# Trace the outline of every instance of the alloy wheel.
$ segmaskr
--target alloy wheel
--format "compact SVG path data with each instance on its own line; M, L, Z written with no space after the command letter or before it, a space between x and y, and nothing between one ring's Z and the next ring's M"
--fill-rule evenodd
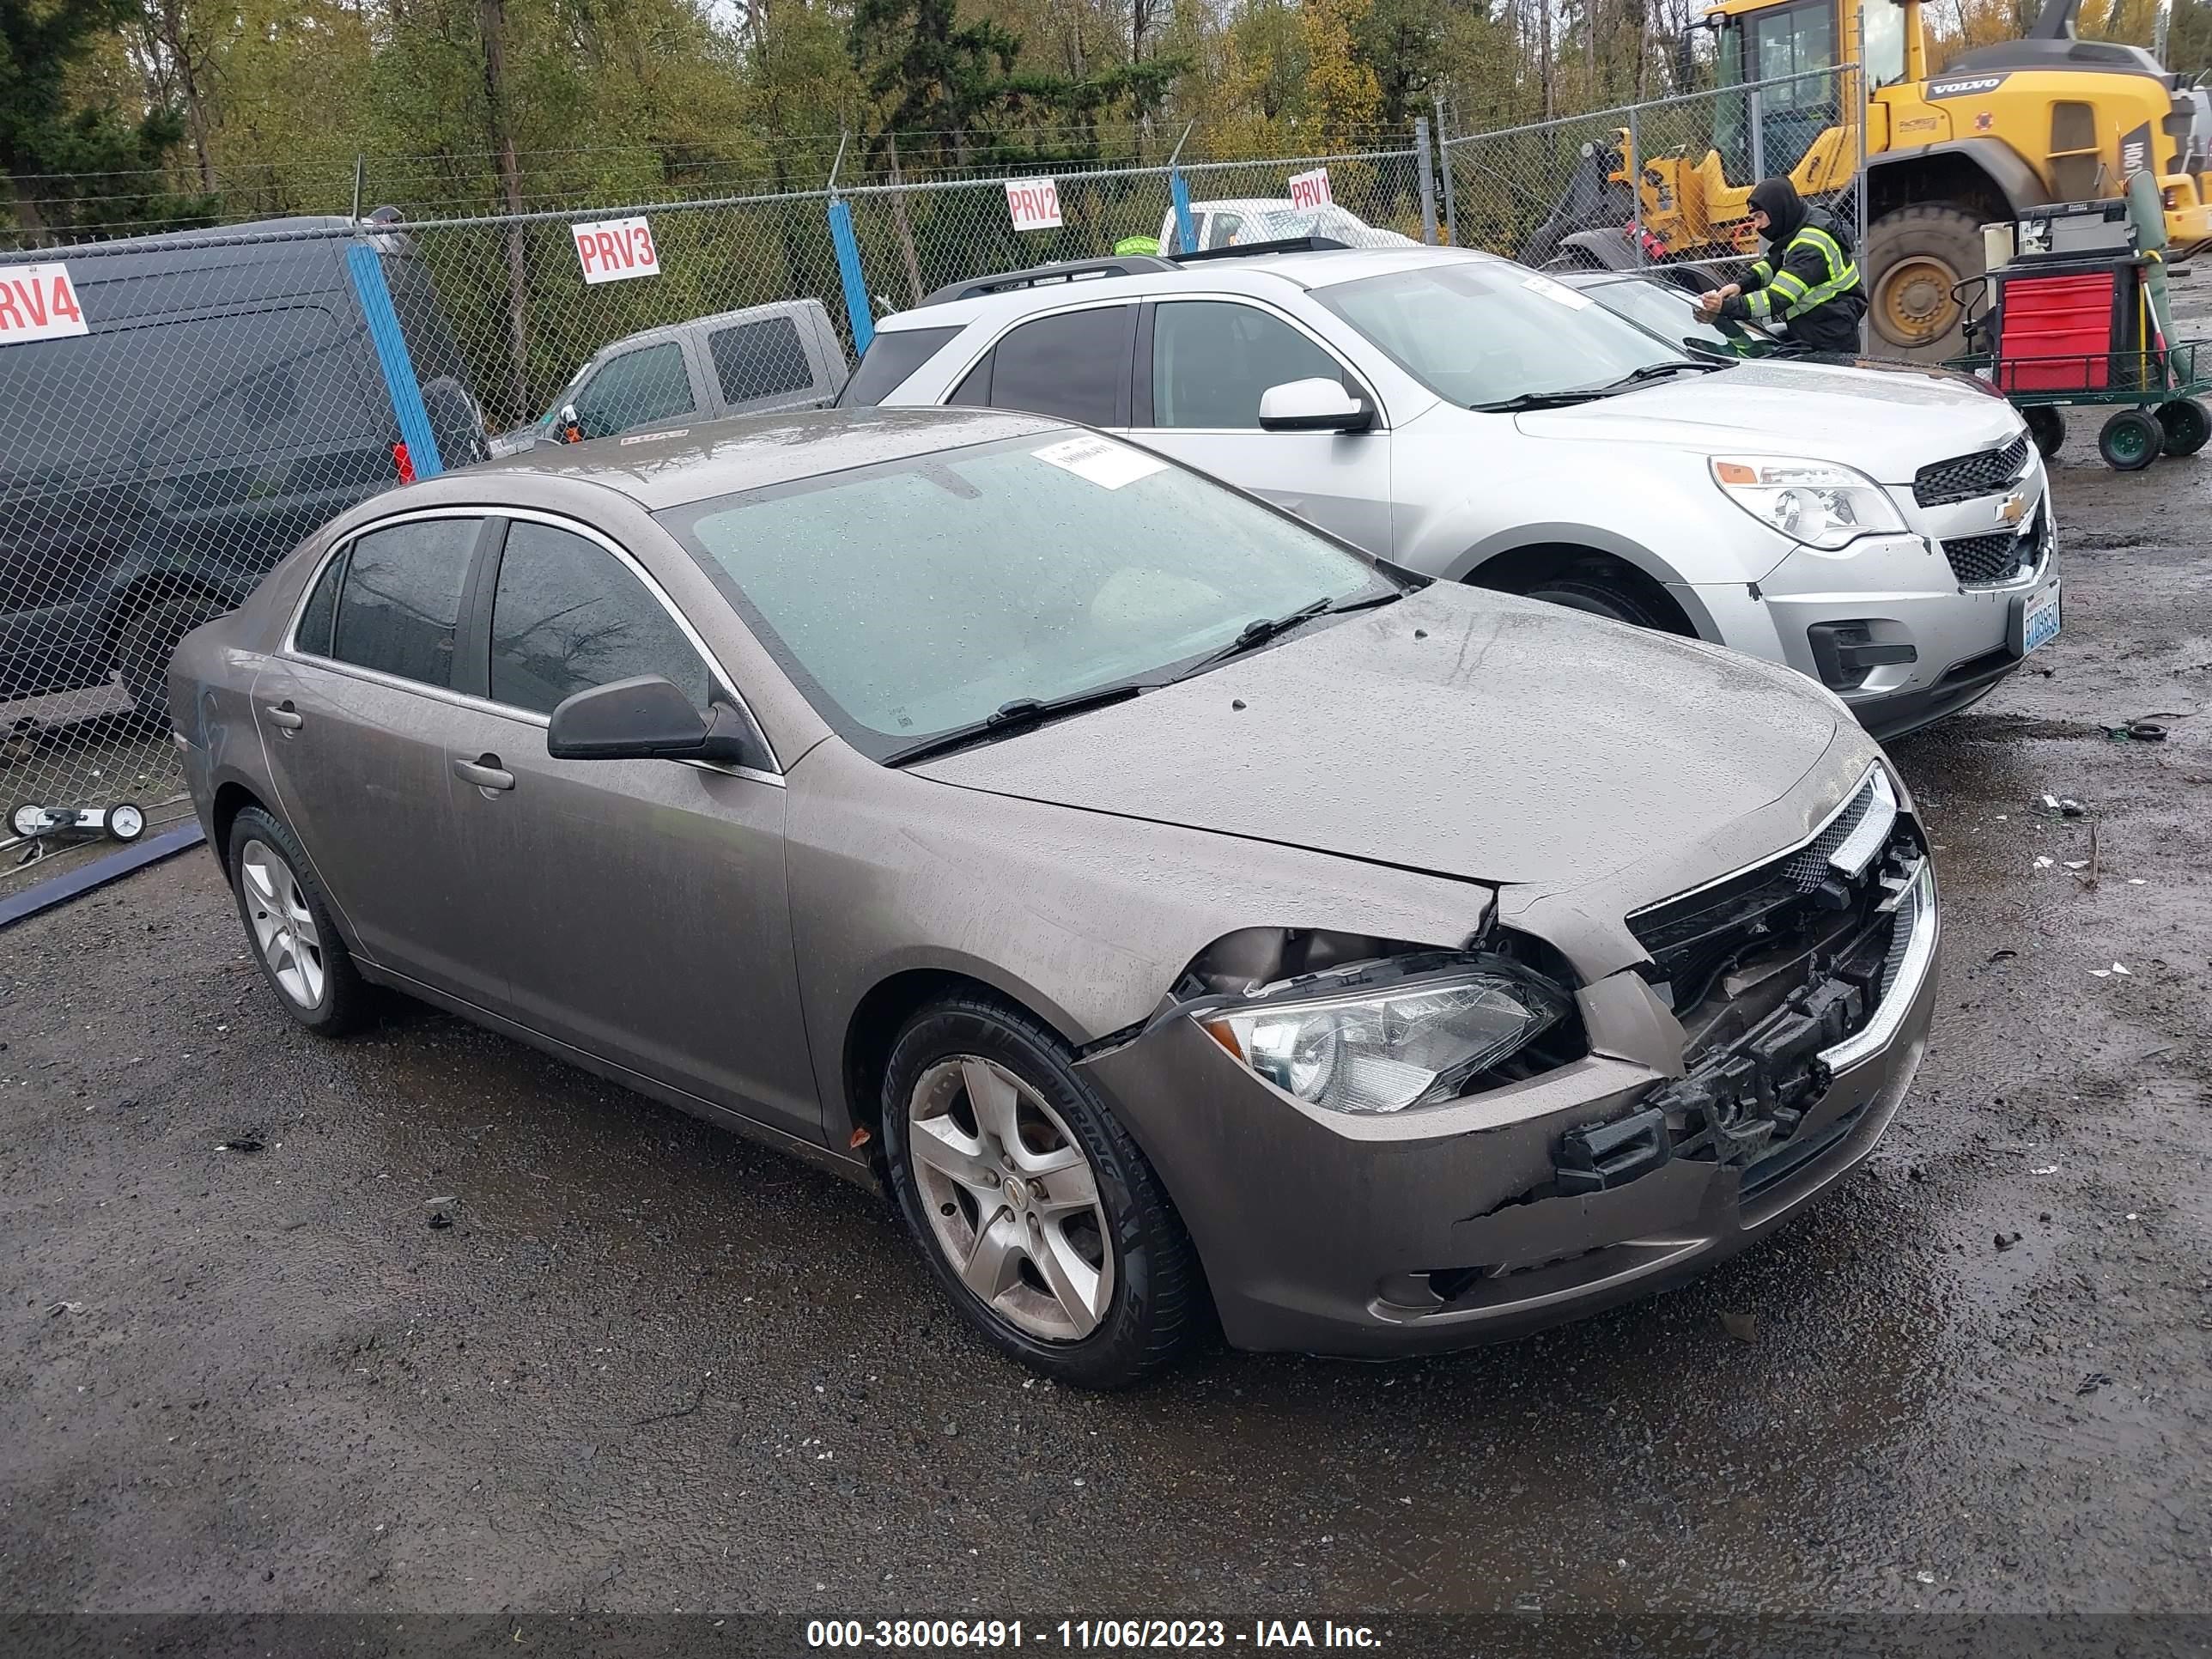
M1109 1226L1091 1164L1064 1120L1032 1086L1000 1065L977 1056L952 1056L933 1064L918 1079L906 1106L911 1170L937 1244L968 1289L998 1317L1032 1337L1049 1341L1077 1342L1096 1332L1115 1295L1115 1267Z
M272 978L285 995L303 1009L313 1010L322 1000L328 975L324 950L306 895L294 871L283 856L260 839L249 839L240 852L240 874L250 927Z

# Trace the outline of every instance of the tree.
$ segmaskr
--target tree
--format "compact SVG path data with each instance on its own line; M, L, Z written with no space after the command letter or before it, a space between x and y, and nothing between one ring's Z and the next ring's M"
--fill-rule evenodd
M1370 0L1304 0L1299 17L1310 60L1304 84L1310 113L1333 142L1351 141L1358 129L1374 124L1381 112L1382 93L1374 69L1353 54L1354 33L1370 15Z
M138 17L137 0L0 0L0 170L7 174L19 231L33 244L93 233L208 222L215 204L205 198L179 196L168 190L164 169L185 132L176 109L160 104L130 115L111 102L82 104L73 94L74 75L105 41Z

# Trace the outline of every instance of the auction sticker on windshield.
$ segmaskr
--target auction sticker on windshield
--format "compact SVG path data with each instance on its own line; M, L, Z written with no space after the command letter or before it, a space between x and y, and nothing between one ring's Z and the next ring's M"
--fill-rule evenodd
M1522 287L1573 309L1586 308L1594 303L1589 296L1573 289L1538 274L1532 274L1524 278Z
M1167 462L1108 439L1087 436L1050 445L1031 452L1034 458L1070 472L1108 490L1116 489L1165 469Z

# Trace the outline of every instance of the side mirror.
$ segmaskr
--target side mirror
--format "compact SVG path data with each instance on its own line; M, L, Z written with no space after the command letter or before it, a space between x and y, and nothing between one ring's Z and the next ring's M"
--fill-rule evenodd
M1262 394L1259 414L1259 427L1267 431L1323 431L1351 433L1370 430L1374 424L1375 410L1364 398L1352 396L1337 380L1317 377L1272 386Z
M664 676L647 675L586 690L563 700L552 712L547 732L547 751L552 758L569 760L687 759L726 765L751 764L754 750L743 717L726 704L714 703L711 720L703 719L688 697Z
M558 428L561 442L574 443L581 441L583 435L578 414L574 403L563 404L561 413Z

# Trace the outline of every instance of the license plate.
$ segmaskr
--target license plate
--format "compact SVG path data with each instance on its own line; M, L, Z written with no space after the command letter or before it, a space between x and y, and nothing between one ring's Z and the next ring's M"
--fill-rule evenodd
M2061 629L2061 594L2058 587L2054 585L2033 597L2026 606L2023 617L2023 656L2033 653L2057 636Z

